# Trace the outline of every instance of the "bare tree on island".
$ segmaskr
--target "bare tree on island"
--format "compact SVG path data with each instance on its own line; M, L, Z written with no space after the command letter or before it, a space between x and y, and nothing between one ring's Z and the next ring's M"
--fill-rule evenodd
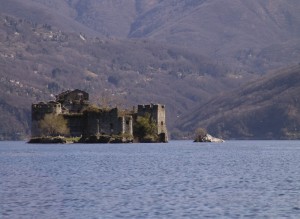
M39 122L39 126L42 133L48 133L46 134L53 137L54 136L64 135L63 136L70 134L69 133L68 123L67 121L62 115L48 114L47 113L44 117L44 119Z
M208 134L206 129L204 128L197 128L195 132L195 140L193 141L198 142L203 142L205 137L208 135L206 134Z
M207 130L203 128L198 128L195 132L195 138L194 142L210 142L219 143L224 142L224 140L219 138L214 137L207 133Z

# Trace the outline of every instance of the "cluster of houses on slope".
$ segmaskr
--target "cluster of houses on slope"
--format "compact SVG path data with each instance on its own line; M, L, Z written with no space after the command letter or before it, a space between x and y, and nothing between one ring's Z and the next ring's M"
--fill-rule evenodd
M131 136L135 139L133 127L139 116L144 116L147 114L152 122L155 123L157 137L157 142L168 142L168 137L166 123L166 119L165 106L160 104L139 105L131 110L124 110L117 108L104 109L98 108L91 109L91 105L89 102L89 94L84 91L76 89L71 91L69 90L57 95L55 101L50 101L46 103L40 102L36 104L32 104L32 123L31 132L32 138L35 138L49 135L49 133L45 133L45 130L41 129L39 125L45 116L47 114L62 115L67 122L67 125L69 130L68 137L85 137L105 135L111 136L115 135L124 136Z

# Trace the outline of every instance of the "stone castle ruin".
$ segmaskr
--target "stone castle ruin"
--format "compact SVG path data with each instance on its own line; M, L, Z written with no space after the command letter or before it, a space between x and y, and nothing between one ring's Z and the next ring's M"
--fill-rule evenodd
M38 138L50 135L40 128L40 122L44 119L45 115L49 115L62 116L67 122L67 127L69 131L66 137L80 137L82 143L111 142L126 142L141 141L134 131L134 127L137 122L139 117L149 117L150 122L155 125L155 142L168 142L168 137L166 123L165 106L160 104L138 105L138 107L131 110L124 110L117 108L101 108L94 106L89 103L89 95L87 92L76 89L71 91L69 90L57 95L55 101L50 101L46 103L40 102L36 104L32 104L32 121L31 134L32 138Z

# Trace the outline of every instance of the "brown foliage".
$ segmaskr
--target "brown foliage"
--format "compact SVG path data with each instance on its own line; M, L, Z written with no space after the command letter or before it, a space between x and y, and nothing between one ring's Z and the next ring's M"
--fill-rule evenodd
M261 78L246 85L242 88L236 90L225 95L220 95L212 99L204 105L200 105L197 109L184 115L182 120L176 125L182 131L190 131L200 126L206 127L211 134L222 138L247 139L300 139L300 112L299 114L300 102L299 96L300 90L300 65L290 67L286 68L267 76Z
M61 115L50 114L46 114L44 118L44 119L39 122L39 127L44 135L45 136L51 136L68 135L69 133L69 129L67 125L67 120Z
M197 128L195 132L195 139L203 139L207 134L207 130L204 128Z

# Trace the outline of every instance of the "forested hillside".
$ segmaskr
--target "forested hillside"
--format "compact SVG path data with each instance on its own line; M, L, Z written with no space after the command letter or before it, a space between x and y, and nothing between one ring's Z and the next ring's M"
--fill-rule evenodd
M114 0L25 0L0 0L0 12L27 19L34 22L50 24L68 32L82 32L88 35L124 39L132 38L149 39L169 44L178 45L211 58L221 63L225 63L239 71L245 71L262 74L276 68L280 68L293 63L296 64L300 57L300 0L269 0L265 1L255 0L187 0L183 1L177 0L128 0L124 1Z
M177 47L164 45L147 40L117 40L88 37L83 34L66 33L50 25L33 23L28 21L7 16L0 16L0 75L1 103L0 107L2 120L0 128L3 136L14 136L16 132L22 137L29 134L30 108L32 102L52 100L55 94L65 90L77 88L85 90L91 94L92 101L97 102L108 97L113 99L114 104L131 106L139 103L160 102L168 105L168 122L171 127L176 116L181 114L197 102L202 102L222 90L226 90L249 77L247 74L235 75L225 65L218 65L209 59L202 56Z
M205 103L213 103L211 112L225 113L226 109L235 106L236 101L244 102L245 96L235 94L227 97L222 106L215 101L230 90L243 87L245 83L256 79L255 84L259 84L262 77L266 77L264 81L270 79L276 70L298 65L300 58L300 0L231 0L125 0L0 0L0 120L0 139L19 139L29 135L30 119L30 106L32 102L47 101L63 90L77 88L85 90L91 94L92 100L98 103L108 99L115 105L136 105L137 103L160 102L167 105L168 125L171 131L178 122L181 126L176 126L181 133L193 130L195 124L206 126L216 134L230 138L265 138L278 137L280 133L282 138L295 138L296 134L290 131L291 120L287 119L288 125L279 122L275 116L276 124L280 124L288 130L271 134L251 131L252 124L246 122L225 132L225 128L217 131L219 122L212 118L206 119ZM272 111L264 110L262 114L273 119ZM201 109L201 116L190 113L192 109ZM247 107L249 114L255 105L242 105L238 108ZM288 75L288 69L282 75L282 82ZM290 92L288 98L295 98L296 93ZM270 110L277 106L273 100ZM234 118L226 119L228 124ZM196 121L187 122L191 117Z
M300 80L300 63L298 65L283 69L274 73L270 76L264 76L244 86L244 87L222 95L219 95L205 104L199 106L195 109L184 115L182 120L178 122L177 126L178 130L186 133L184 134L192 133L199 127L204 127L211 133L217 136L228 139L299 139L300 137Z

